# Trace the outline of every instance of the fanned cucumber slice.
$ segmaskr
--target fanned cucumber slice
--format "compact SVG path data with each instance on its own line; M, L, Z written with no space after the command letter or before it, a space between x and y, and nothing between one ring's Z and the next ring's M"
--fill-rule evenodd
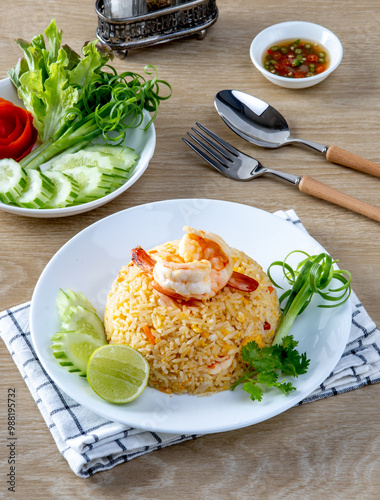
M53 181L55 187L55 191L53 197L46 203L46 208L58 208L65 207L72 204L78 196L80 191L80 187L77 181L73 178L63 172L46 170L44 173L49 179Z
M96 313L96 310L82 292L76 292L67 287L66 291L60 289L57 297L56 302L58 314L62 322L65 318L70 307L75 306L81 306L86 309Z
M51 170L56 170L68 173L68 169L87 166L98 167L101 172L112 175L119 176L125 179L129 174L130 169L136 163L137 155L131 148L119 148L118 151L112 152L113 146L102 146L98 145L96 149L90 150L88 147L76 153L70 154L66 154L52 161L50 165Z
M76 373L80 376L84 377L86 376L88 360L95 349L105 344L106 342L85 332L79 331L67 331L63 332L58 332L50 339L54 342L51 346L55 358L56 358L60 365L66 367L70 373Z
M103 173L110 175L120 176L121 178L125 178L128 174L129 166L126 166L124 160L116 156L100 152L88 151L87 148L72 154L67 154L51 162L50 170L63 171L69 174L69 170L78 167L91 166L96 167Z
M94 200L102 197L110 192L113 187L113 180L111 176L102 172L98 167L92 166L79 166L63 171L71 176L79 185L80 191L74 203L82 203Z
M124 165L124 169L128 170L133 167L137 159L137 154L132 148L120 146L104 145L99 144L95 144L86 147L84 151L89 152L95 152L110 155L121 160Z
M60 289L56 300L58 313L61 321L60 331L51 337L53 354L56 359L62 366L67 368L69 372L76 373L80 376L85 377L86 375L88 361L92 353L99 347L107 344L103 323L97 315L95 309L84 295L80 292L76 292L67 287L66 291Z
M24 169L17 162L12 159L2 159L0 162L0 200L4 203L15 203L15 201L21 194L27 183L27 175Z
M25 208L45 208L46 204L54 195L54 183L44 174L37 170L28 170L27 175L27 183L26 187L19 197L16 200L16 204Z
M61 322L62 331L81 331L97 338L104 342L106 341L105 329L103 323L94 311L79 305L77 306L70 306L65 312Z

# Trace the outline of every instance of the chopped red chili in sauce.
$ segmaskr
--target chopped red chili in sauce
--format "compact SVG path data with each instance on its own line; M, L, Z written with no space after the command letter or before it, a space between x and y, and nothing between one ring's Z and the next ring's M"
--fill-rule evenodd
M317 43L298 39L294 41L281 41L267 49L264 55L263 65L266 70L276 75L288 78L303 78L313 76L326 70L328 66L328 55L325 48Z

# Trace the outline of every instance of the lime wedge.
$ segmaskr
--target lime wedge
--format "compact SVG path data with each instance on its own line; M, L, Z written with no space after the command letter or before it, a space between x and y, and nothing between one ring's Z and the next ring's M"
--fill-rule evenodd
M92 354L89 360L87 368L87 378L90 385L95 392L102 398L113 403L127 403L137 398L143 391L147 385L149 374L149 365L143 356L136 350L124 345L118 344L107 344L96 349Z

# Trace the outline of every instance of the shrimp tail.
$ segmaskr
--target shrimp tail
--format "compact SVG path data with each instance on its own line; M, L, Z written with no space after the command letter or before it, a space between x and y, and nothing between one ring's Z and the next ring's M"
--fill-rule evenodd
M238 272L234 271L231 276L227 284L227 285L242 291L251 292L256 290L259 284L256 280L250 277Z
M159 301L160 305L164 305L167 307L171 307L175 309L180 307L181 304L175 299L170 297L166 294L161 292L153 288L153 292L159 299Z
M152 273L154 266L156 262L142 247L137 247L131 250L131 254L133 263L139 267L143 272L148 273Z

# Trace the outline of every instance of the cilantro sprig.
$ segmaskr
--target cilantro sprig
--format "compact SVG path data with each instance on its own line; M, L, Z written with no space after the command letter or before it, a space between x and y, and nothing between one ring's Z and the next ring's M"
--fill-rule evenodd
M243 384L243 388L250 396L251 400L262 400L264 387L275 387L280 390L283 394L288 395L296 389L291 382L284 380L279 380L280 376L290 376L297 377L302 374L306 373L310 362L305 353L301 354L295 349L299 343L290 335L283 338L282 343L262 348L254 341L248 343L241 348L241 356L247 367L243 376L232 385L231 390L234 390L238 385Z
M337 269L335 265L337 261L332 259L330 255L323 253L312 256L303 251L297 250L289 253L283 261L273 262L269 267L267 273L273 284L278 288L283 288L275 282L271 275L272 268L278 266L282 268L283 276L291 287L282 294L279 299L282 310L282 316L275 336L271 346L260 348L256 342L250 342L241 348L241 356L247 367L243 376L232 385L231 390L235 389L238 385L243 384L243 389L250 394L250 399L262 401L264 387L275 387L287 396L295 389L294 384L286 379L278 380L282 377L291 376L296 377L307 372L310 361L305 353L301 354L296 349L298 343L289 332L291 327L297 316L304 312L315 293L331 304L319 304L318 307L328 308L340 306L348 300L351 292L351 275L348 271ZM289 257L297 252L304 256L303 260L293 269L288 262ZM335 288L330 286L333 282L338 283Z

